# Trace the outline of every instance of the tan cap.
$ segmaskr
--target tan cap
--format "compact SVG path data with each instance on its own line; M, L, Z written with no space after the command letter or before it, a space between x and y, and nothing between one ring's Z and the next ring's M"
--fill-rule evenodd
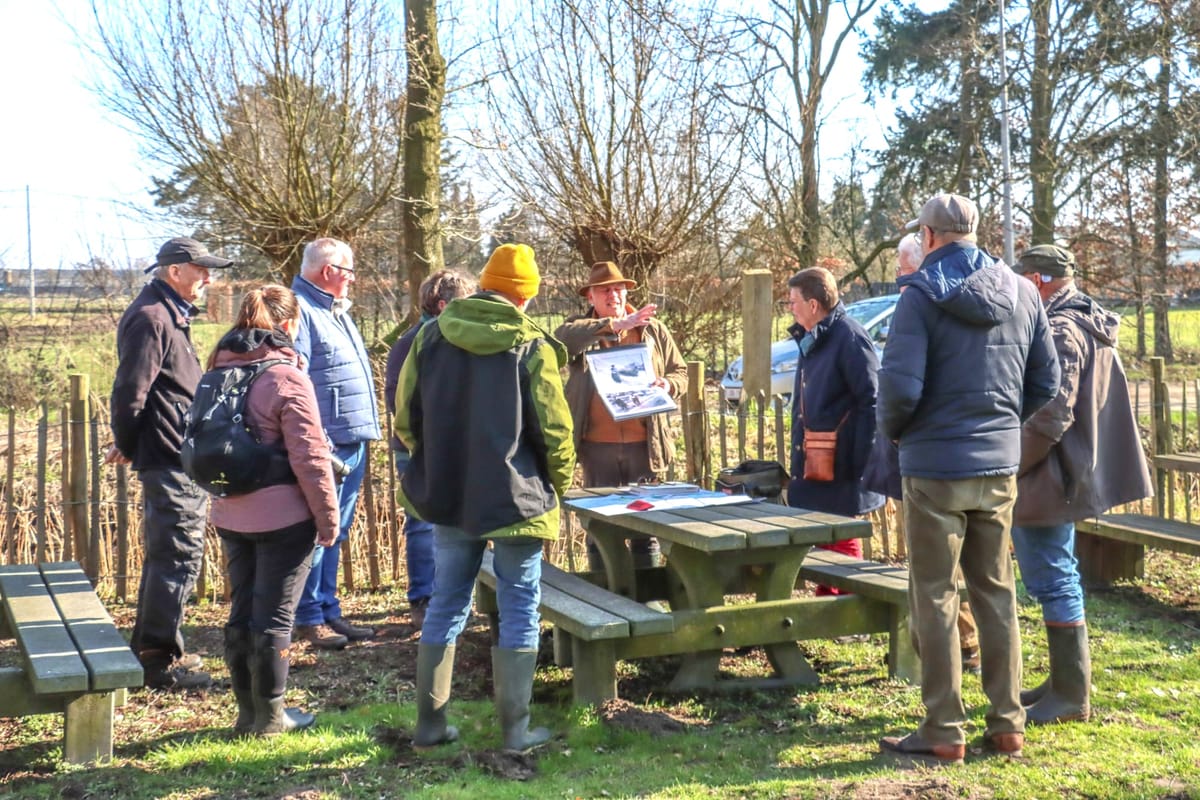
M976 205L968 198L956 194L943 193L933 196L923 207L918 218L909 222L905 228L909 230L916 230L923 226L938 232L971 233L975 232L978 221L978 211Z

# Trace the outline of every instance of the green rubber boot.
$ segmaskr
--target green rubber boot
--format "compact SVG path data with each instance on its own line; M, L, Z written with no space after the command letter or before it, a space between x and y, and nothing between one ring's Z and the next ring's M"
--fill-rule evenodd
M495 699L502 727L505 751L526 752L548 741L552 733L546 728L529 729L532 688L537 656L537 650L518 650L493 647L492 652Z
M255 709L253 697L253 685L250 662L252 645L252 632L246 628L228 626L224 627L224 658L230 673L231 686L238 708L238 714L234 728L236 733L241 734L251 733L255 720Z
M413 746L417 749L426 749L457 740L458 732L456 728L447 724L446 709L450 695L455 651L455 645L431 645L419 644L417 660L417 729L413 739Z
M1049 689L1026 710L1028 723L1043 724L1072 721L1087 721L1090 716L1090 689L1091 671L1089 641L1086 624L1082 622L1073 626L1047 625L1050 666Z

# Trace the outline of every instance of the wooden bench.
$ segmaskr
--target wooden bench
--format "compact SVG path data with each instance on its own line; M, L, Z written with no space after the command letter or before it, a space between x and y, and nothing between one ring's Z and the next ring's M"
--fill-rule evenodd
M920 684L920 661L913 644L909 621L908 586L908 572L905 568L873 561L861 560L838 552L814 548L807 556L801 567L800 575L807 581L851 592L857 595L887 604L889 645L888 662L889 675L914 684Z
M1081 578L1086 585L1106 585L1116 580L1136 580L1144 577L1144 552L1146 547L1168 550L1194 556L1200 556L1200 525L1144 514L1107 514L1099 517L1076 522L1076 552L1078 556Z
M64 715L63 760L73 764L112 760L114 706L125 701L126 689L143 685L143 669L95 593L90 581L76 562L0 566L0 638L14 638L24 663L23 668L0 668L0 715L9 717L60 713Z
M573 667L573 697L577 704L594 705L617 697L615 642L640 636L671 633L676 629L673 616L612 592L543 561L542 567L540 612L545 619L554 625L554 651L556 664ZM498 635L499 612L495 594L497 582L493 564L493 552L489 550L485 552L477 585L476 605L479 612L488 614L494 635Z

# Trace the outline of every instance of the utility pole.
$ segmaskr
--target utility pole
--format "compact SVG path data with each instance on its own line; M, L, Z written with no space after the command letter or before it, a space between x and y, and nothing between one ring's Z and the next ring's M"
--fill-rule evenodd
M27 243L29 286L29 312L31 318L35 317L36 312L35 305L35 284L32 245L31 228L31 217L30 188L28 183L25 188L26 210Z
M1006 48L1005 0L998 0L1000 13L999 22L999 40L1001 95L1001 140L1003 203L1003 237L1004 259L1009 266L1015 265L1015 255L1014 232L1012 214L1012 185L1009 128L1008 95L1008 81Z

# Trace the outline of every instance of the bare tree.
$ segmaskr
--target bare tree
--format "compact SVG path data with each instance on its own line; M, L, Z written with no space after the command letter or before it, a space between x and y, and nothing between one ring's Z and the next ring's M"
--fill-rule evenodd
M760 173L749 194L791 257L801 266L814 265L821 254L821 207L818 192L819 174L817 156L824 90L847 39L876 4L876 0L771 0L766 17L742 16L741 23L756 48L760 48L767 54L760 74L749 76L744 104L756 112L757 131L750 138Z
M708 9L684 17L666 0L566 0L519 9L505 7L505 19L496 21L497 38L490 52L498 74L487 83L487 117L492 127L478 134L489 147L487 165L508 193L534 210L577 251L583 264L613 259L644 289L648 278L669 255L680 252L704 232L728 198L740 164L742 120L732 116L716 87L727 57L727 40Z
M401 29L385 0L253 0L234 4L195 0L92 0L96 37L89 45L101 64L95 87L106 104L140 136L146 156L170 174L160 182L159 198L204 230L214 222L223 225L214 238L262 253L285 279L295 273L301 244L315 236L332 235L354 243L393 198L400 184L403 101L403 49L394 40Z

